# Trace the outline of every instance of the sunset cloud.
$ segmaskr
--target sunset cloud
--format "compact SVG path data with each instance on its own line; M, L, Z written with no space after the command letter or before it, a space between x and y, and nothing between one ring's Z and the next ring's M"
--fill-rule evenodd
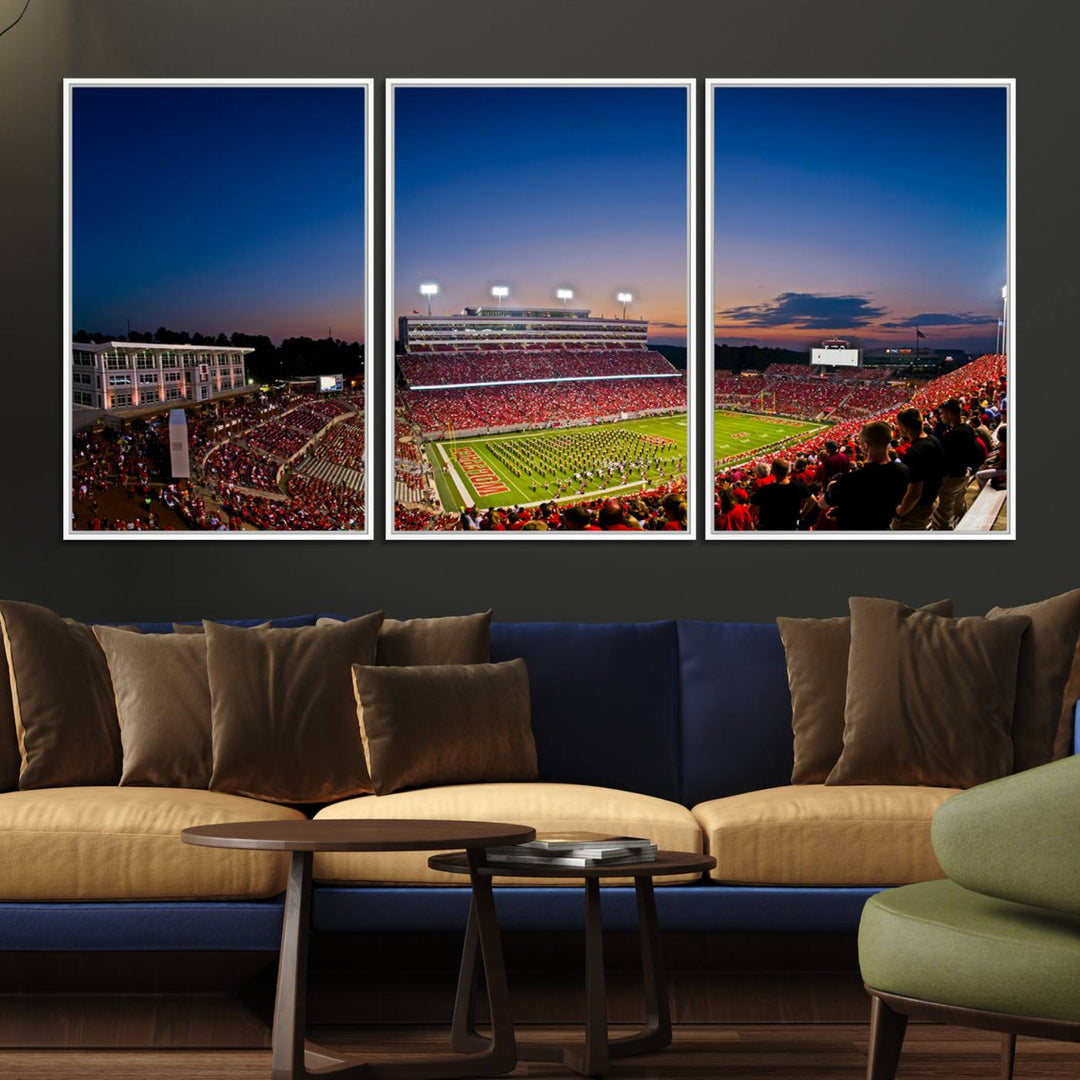
M742 305L716 311L717 319L734 326L749 328L775 328L780 327L803 330L849 330L867 326L886 313L886 309L874 306L865 296L786 292L769 301L752 305Z
M992 326L996 324L998 316L994 315L984 315L969 313L920 313L898 321L882 322L879 327L886 329L902 329L906 328L938 326L944 327L983 326Z

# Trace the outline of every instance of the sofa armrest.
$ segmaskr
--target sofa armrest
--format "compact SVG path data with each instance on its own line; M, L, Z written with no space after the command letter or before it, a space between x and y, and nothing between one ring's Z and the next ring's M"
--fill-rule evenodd
M997 898L1080 915L1080 755L1072 757L975 787L950 798L937 811L932 822L931 839L937 859L948 877L961 886Z

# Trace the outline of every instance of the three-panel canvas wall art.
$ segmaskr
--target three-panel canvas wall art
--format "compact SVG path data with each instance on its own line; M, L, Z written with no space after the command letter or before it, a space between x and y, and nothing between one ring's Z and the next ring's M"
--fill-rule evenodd
M1003 539L1015 536L1013 83L1009 80L795 81L659 79L503 80L392 79L377 87L371 80L68 80L65 84L64 538L69 539L414 539L501 540ZM385 94L385 145L374 143L375 91ZM375 213L385 214L385 250L374 249ZM372 417L380 413L385 440L372 441ZM375 283L383 283L385 310L374 310Z

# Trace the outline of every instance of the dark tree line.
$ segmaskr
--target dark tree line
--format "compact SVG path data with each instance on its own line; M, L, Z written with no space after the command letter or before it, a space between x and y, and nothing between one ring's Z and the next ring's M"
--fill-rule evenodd
M255 350L244 358L248 376L263 383L278 379L342 373L346 378L362 373L364 348L361 343L331 338L317 339L302 336L286 338L276 347L267 335L246 334L236 331L231 334L206 335L160 327L153 332L135 330L121 335L79 329L73 340L80 343L102 343L112 340L165 344L249 348Z
M765 347L753 345L735 346L725 344L714 347L714 367L719 370L743 371L748 370L762 371L773 363L809 363L809 353L775 347Z

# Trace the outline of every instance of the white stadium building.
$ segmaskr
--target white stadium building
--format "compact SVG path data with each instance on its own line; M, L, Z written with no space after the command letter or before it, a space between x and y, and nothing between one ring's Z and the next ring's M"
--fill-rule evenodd
M72 403L74 407L109 412L144 411L167 406L197 404L227 395L232 396L247 389L244 356L253 349L231 346L181 345L118 341L99 343L72 343Z

